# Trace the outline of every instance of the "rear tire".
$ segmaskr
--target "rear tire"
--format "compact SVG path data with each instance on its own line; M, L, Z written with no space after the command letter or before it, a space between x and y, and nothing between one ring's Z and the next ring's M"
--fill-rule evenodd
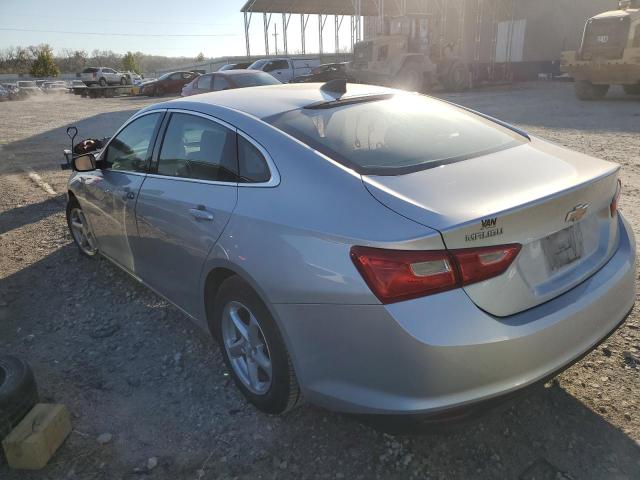
M35 379L32 371L26 363L16 357L5 355L0 355L0 442L4 439L38 402L38 394Z
M640 84L636 84L632 85L623 85L623 89L626 95L640 95Z
M219 342L224 362L236 385L247 400L262 412L270 414L282 414L296 407L300 402L301 396L295 373L287 350L277 325L268 309L255 291L239 277L233 275L221 285L215 298L211 325L212 333ZM255 382L250 381L249 365L257 365L254 376ZM249 338L254 337L255 342L245 340L242 329ZM268 368L264 369L265 359L269 361ZM236 328L238 320L242 322L241 328Z
M581 100L589 101L598 100L604 98L608 91L610 86L608 85L596 85L588 81L584 80L579 80L574 83L575 92L577 97Z

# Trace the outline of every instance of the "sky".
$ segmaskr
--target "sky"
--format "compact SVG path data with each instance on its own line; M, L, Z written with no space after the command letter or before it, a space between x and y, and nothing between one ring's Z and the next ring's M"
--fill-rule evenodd
M65 48L90 52L95 49L124 53L128 50L160 55L194 57L201 51L208 58L246 54L243 15L240 11L246 0L87 0L64 2L45 0L0 0L0 50L12 46L24 46L49 43L56 53ZM251 55L259 55L265 52L262 14L253 14L250 26ZM288 29L289 54L300 50L300 15L292 15ZM318 17L313 15L308 21L306 40L307 52L318 52ZM274 24L277 29L278 52L282 53L282 16L274 13L269 33L270 49L273 54ZM330 16L326 21L324 33L324 51L334 52L335 48L334 19ZM345 18L340 29L340 47L345 48L349 42L349 19Z

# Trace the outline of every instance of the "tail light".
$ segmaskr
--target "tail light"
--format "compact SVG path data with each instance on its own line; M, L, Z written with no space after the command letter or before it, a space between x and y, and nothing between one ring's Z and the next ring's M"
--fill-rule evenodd
M610 204L610 212L612 218L616 215L618 208L619 197L620 197L622 185L621 186L621 182L618 178L617 183L616 191L612 200Z
M380 301L386 304L433 294L457 288L491 278L504 273L520 251L522 245L516 244L455 250L415 251L391 250L358 246L351 247L351 258L365 281Z

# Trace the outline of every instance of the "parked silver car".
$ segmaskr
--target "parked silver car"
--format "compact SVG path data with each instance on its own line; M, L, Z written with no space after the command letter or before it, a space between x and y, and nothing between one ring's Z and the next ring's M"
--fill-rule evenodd
M267 86L211 93L152 105L135 114L114 136L98 156L78 156L68 187L68 222L75 241L84 255L102 254L184 311L221 341L224 360L241 392L262 411L279 414L293 407L301 397L330 409L356 413L445 415L515 391L555 374L589 351L622 322L635 302L635 243L631 229L617 208L620 191L619 166L553 145L496 120L427 96L364 85L349 85L345 93L334 81L332 85L306 84Z

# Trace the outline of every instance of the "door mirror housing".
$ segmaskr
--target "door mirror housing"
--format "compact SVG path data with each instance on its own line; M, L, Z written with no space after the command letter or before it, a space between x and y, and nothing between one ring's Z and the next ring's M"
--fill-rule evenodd
M96 170L97 166L96 165L96 160L94 154L86 154L75 157L72 161L73 165L73 169L78 172L86 172Z

